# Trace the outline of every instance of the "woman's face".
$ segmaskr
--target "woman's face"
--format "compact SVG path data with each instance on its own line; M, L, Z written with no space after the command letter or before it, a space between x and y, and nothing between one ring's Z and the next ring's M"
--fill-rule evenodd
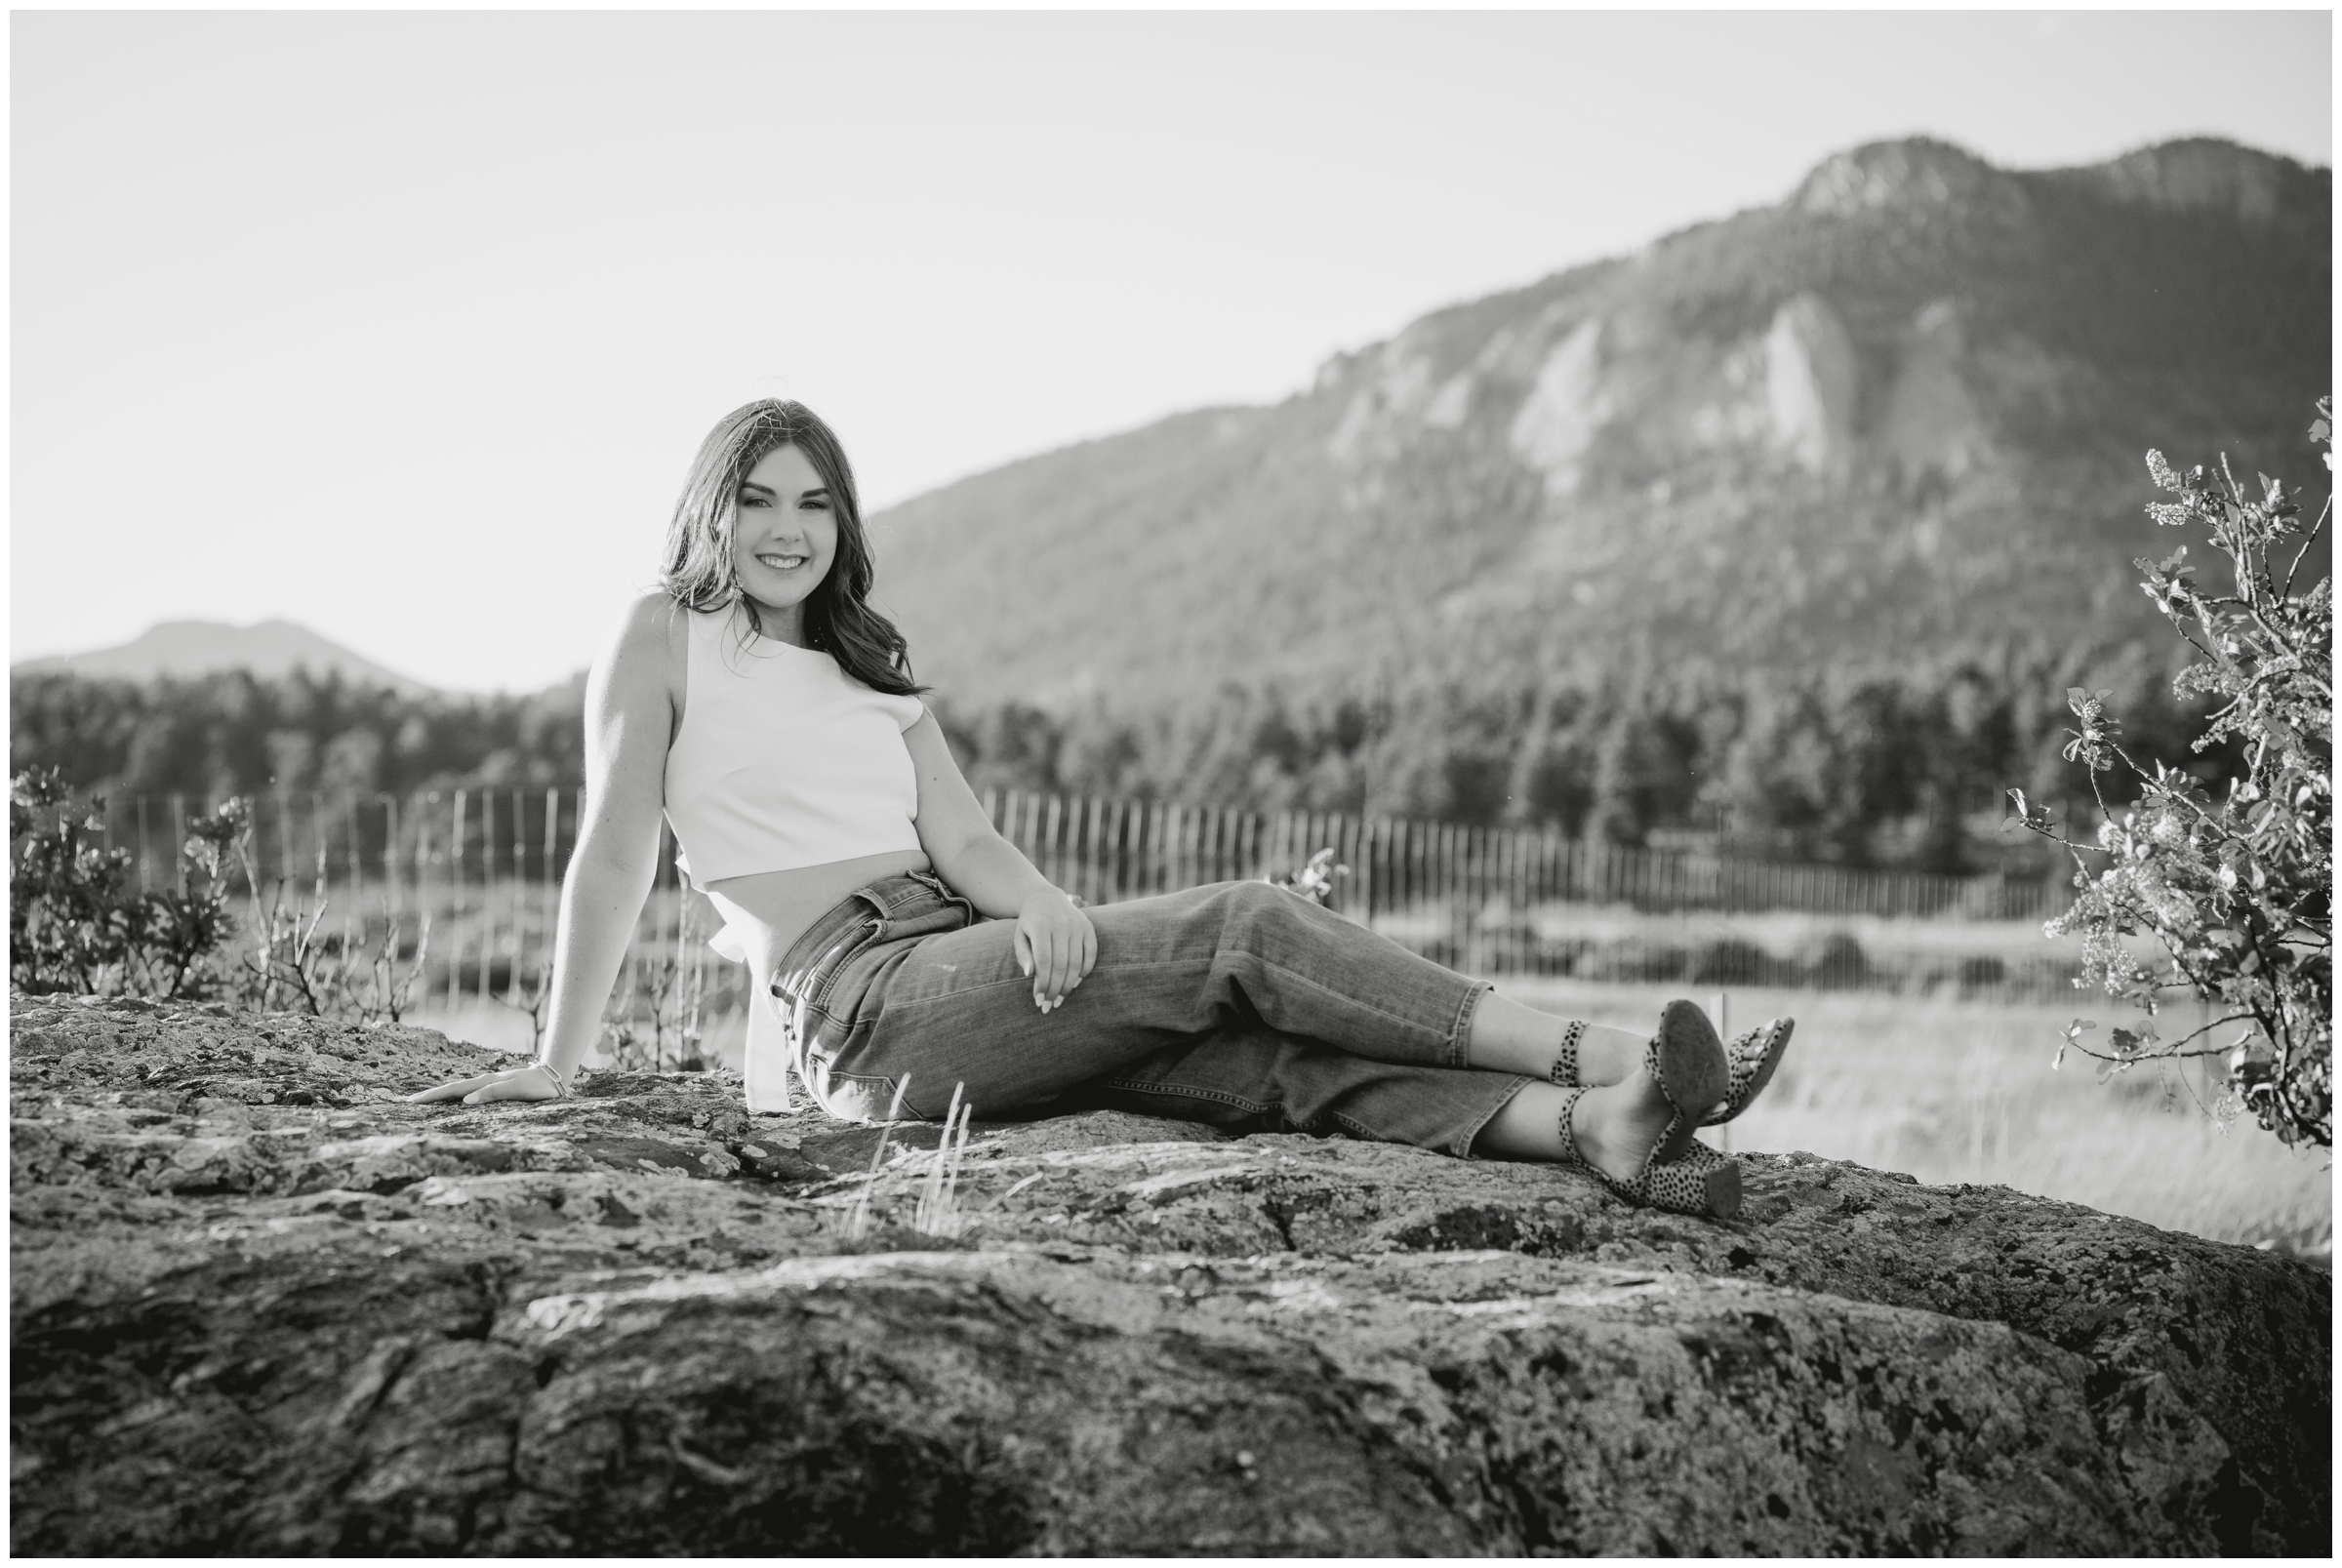
M760 606L787 613L803 602L825 578L835 558L837 536L833 502L821 477L802 452L791 445L777 448L762 458L743 480L738 502L732 563L743 590Z

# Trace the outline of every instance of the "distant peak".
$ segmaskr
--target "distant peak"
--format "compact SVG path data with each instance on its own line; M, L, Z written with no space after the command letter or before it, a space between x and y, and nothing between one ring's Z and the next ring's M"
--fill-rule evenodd
M303 664L319 677L332 672L363 686L384 686L418 696L432 689L335 643L300 623L277 618L246 625L193 619L157 623L129 643L76 654L27 661L12 665L12 673L70 672L87 676L145 680L159 677L191 678L241 668L262 678L280 678Z
M1962 147L1930 138L1915 138L1871 143L1829 157L1807 175L1789 203L1797 211L1842 216L1890 208L1975 206L2023 202L2022 192L2014 179Z

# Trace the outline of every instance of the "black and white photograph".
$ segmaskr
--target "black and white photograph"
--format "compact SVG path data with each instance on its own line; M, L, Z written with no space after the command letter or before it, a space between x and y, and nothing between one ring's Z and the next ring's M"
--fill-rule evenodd
M879 9L16 10L10 14L10 1550L19 1557L2330 1556L2332 1552L2332 11Z

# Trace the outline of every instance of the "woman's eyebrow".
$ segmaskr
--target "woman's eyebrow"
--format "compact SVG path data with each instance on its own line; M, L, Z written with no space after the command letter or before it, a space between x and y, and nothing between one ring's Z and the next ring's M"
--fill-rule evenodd
M775 495L774 491L770 488L751 480L743 480L741 487L744 491L753 491L768 496Z

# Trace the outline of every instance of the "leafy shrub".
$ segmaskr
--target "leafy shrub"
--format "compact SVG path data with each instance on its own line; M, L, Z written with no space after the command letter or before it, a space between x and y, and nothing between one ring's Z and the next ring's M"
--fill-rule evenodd
M2000 957L1993 955L1972 955L1961 959L1958 968L1958 982L1964 987L1986 987L2002 985L2008 979L2007 965Z
M1860 986L1871 972L1871 966L1867 954L1856 938L1846 932L1833 932L1824 940L1811 965L1812 984L1827 988L1847 988Z
M101 847L103 799L79 814L58 770L38 767L12 779L10 822L12 984L32 993L119 991L174 999L202 999L218 992L225 981L212 958L232 930L223 862L247 819L242 801L230 800L219 814L196 818L182 848L186 887L133 893L129 852Z
M1801 979L1794 962L1779 959L1757 945L1739 938L1724 938L1707 944L1695 952L1685 984L1735 986L1797 985Z
M2247 1109L2282 1142L2331 1146L2331 578L2298 594L2294 578L2331 508L2330 494L2315 524L2303 527L2298 491L2261 474L2257 496L2237 481L2224 458L2216 480L2201 465L2182 475L2152 451L2146 462L2157 487L2174 498L2147 508L2161 526L2201 526L2230 565L2234 587L2222 592L2198 582L2184 545L2160 564L2139 560L2149 597L2201 657L2174 680L2176 693L2225 699L2194 748L2240 741L2248 766L2218 801L2188 772L2156 759L2150 771L2123 749L2102 692L2071 688L2068 702L2079 723L2064 755L2088 767L2091 783L2120 766L2141 785L2137 803L2118 816L2099 793L2102 821L2093 846L2060 835L2043 810L2010 790L2020 824L2066 846L2076 861L2077 905L2045 927L2051 937L2080 932L2086 947L2080 986L2094 985L2150 1015L2140 1027L2112 1029L2108 1051L2092 1050L2080 1037L2095 1024L2078 1019L2064 1033L2065 1043L2122 1070L2148 1061L2217 1056L2226 1069L2222 1110ZM2221 1016L2176 1040L2160 1040L2153 1021L2162 996L2175 992L2212 1000ZM2156 938L2164 957L2151 966L2119 940L2139 932ZM2309 433L2331 453L2331 398ZM2211 1036L2236 1024L2243 1026L2223 1045Z

